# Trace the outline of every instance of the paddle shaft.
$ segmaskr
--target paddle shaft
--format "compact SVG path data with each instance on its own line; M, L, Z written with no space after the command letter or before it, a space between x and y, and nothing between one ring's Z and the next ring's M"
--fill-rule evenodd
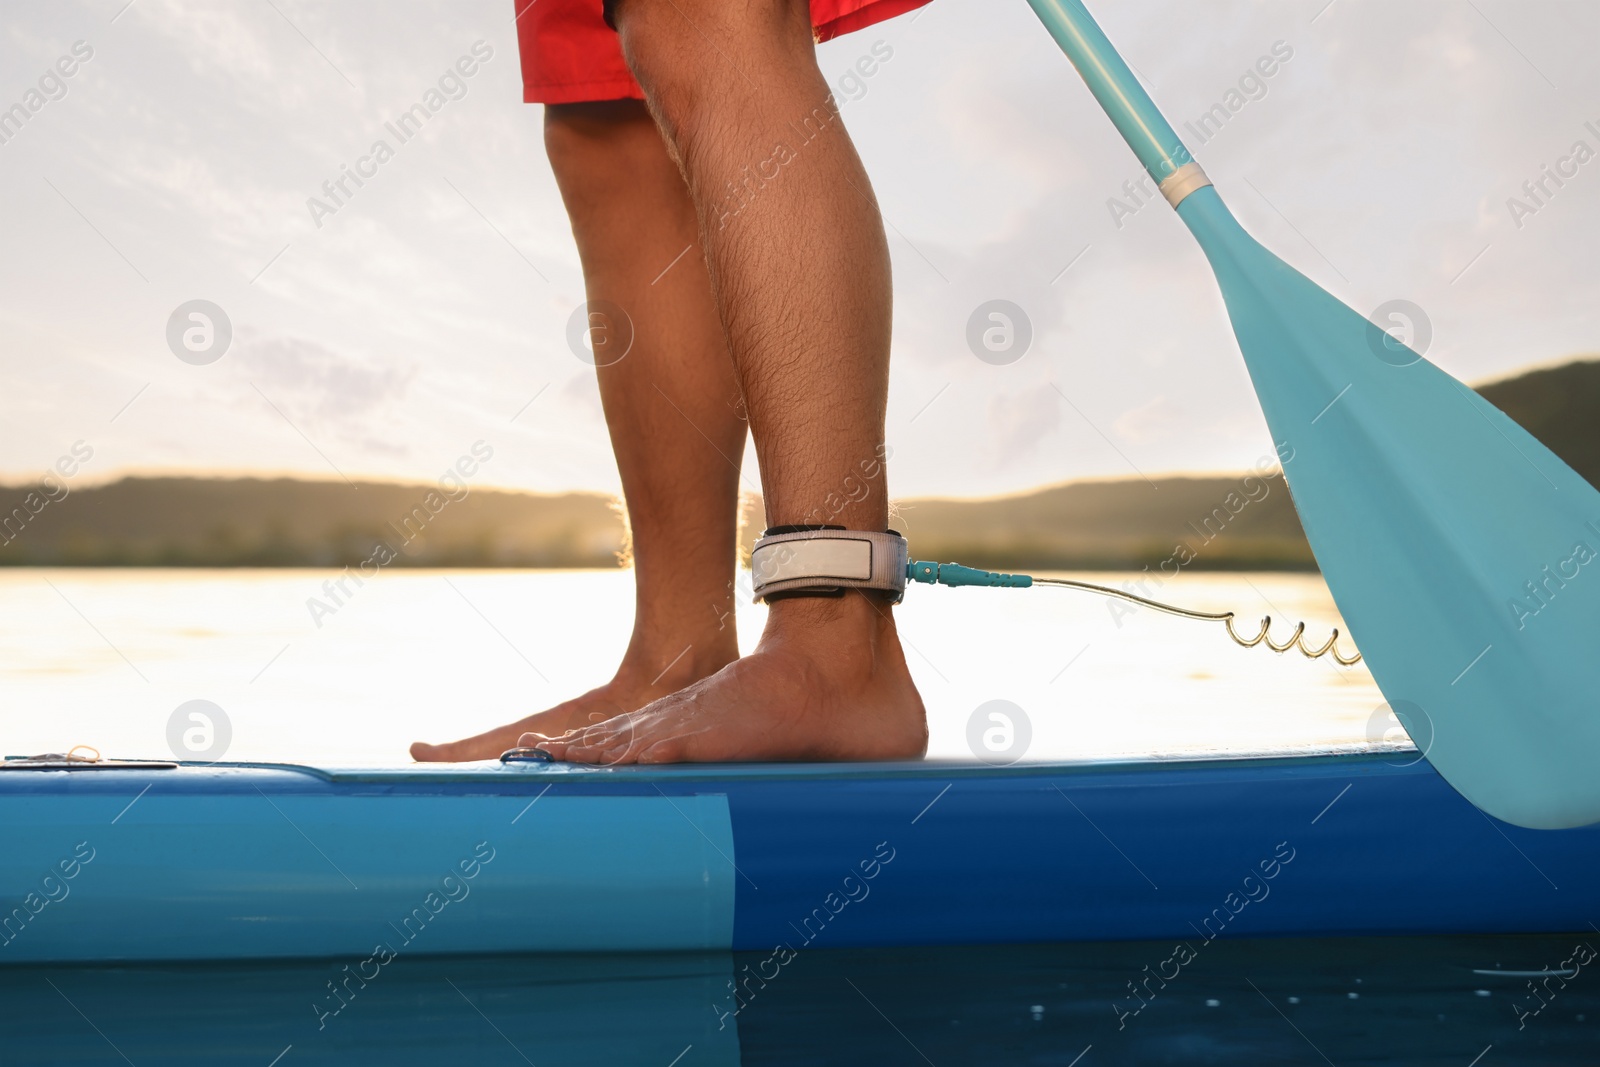
M1160 184L1181 168L1194 158L1080 0L1029 0L1030 5L1071 61L1095 97L1151 176Z

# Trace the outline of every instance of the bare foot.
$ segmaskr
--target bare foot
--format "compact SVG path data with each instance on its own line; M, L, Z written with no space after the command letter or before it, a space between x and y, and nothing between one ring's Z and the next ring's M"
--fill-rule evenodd
M456 762L495 758L516 745L519 737L529 731L548 731L559 732L583 727L639 707L648 702L637 697L613 692L614 683L608 683L578 697L522 719L458 741L436 745L420 742L412 744L409 751L412 759L421 762Z
M590 764L818 760L883 760L921 758L927 747L925 710L907 669L889 607L858 593L842 599L794 598L773 603L759 648L708 677L634 711L564 733L532 731L518 739L519 745L541 747L557 759Z
M437 745L418 742L410 746L410 756L417 762L458 762L496 758L518 744L519 738L530 732L557 735L596 724L637 709L696 680L707 677L736 657L736 651L725 651L700 660L689 652L663 670L657 668L654 679L643 677L649 666L636 669L626 663L611 682L542 712L459 741ZM647 662L650 657L637 657Z

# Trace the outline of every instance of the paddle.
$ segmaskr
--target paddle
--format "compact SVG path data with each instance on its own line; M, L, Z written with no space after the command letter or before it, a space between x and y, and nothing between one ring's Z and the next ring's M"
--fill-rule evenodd
M1322 572L1391 709L1439 773L1477 807L1507 822L1532 828L1574 827L1600 821L1600 501L1600 493L1496 408L1278 259L1245 232L1079 0L1028 0L1210 259L1268 425L1280 446L1287 483Z

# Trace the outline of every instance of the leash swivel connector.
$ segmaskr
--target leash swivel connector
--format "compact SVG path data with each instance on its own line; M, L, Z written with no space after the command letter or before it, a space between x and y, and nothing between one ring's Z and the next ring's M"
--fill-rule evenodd
M1030 587L1033 583L1032 577L1027 575L992 572L953 563L942 564L929 561L914 561L907 565L907 576L909 580L929 584L940 584L953 587L968 586L1007 587Z

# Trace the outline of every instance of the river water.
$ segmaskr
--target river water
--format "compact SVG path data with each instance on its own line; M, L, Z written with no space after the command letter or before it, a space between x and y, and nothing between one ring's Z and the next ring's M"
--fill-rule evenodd
M625 644L632 617L631 576L623 571L389 571L334 598L323 586L334 573L310 570L3 569L0 577L0 737L5 755L30 754L89 744L108 756L218 758L333 764L405 762L411 740L447 740L522 717L609 678ZM1021 590L913 586L897 613L912 672L930 710L931 756L971 756L968 725L981 704L1010 701L1014 754L1032 760L1152 753L1251 752L1357 746L1385 738L1404 742L1366 668L1235 646L1219 624L1185 620L1079 592L1043 587ZM1239 611L1245 633L1269 613L1279 640L1305 619L1313 648L1342 622L1319 575L1273 573L1194 574L1145 591L1191 608ZM174 748L168 730L180 705L199 699L221 709L210 736L184 712ZM737 616L742 648L755 645L765 609L746 606ZM1139 575L1084 574L1071 577L1121 586Z

